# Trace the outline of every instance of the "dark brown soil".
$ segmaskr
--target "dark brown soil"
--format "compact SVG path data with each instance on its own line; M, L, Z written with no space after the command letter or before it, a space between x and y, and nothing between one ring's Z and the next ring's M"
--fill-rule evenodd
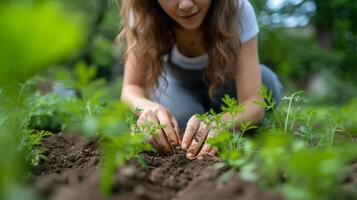
M202 160L188 160L182 151L178 150L176 154L169 156L162 156L152 153L145 153L143 155L147 163L147 168L142 167L136 160L129 161L127 165L120 167L115 175L115 179L113 193L109 198L104 198L101 194L100 190L99 159L98 140L87 140L80 136L76 135L71 135L57 134L44 140L43 145L46 150L46 156L49 158L41 164L34 172L37 176L35 183L35 187L40 194L46 198L55 200L102 199L117 199L134 200L138 199L153 200L164 200L173 199L178 200L203 199L207 200L220 199L224 200L235 199L251 200L256 199L283 199L281 195L276 193L263 191L259 189L255 185L246 182L240 179L237 173L229 180L222 184L217 181L218 177L227 169L217 169L213 166L218 161L216 157L207 156Z
M347 199L357 199L357 163L354 163L347 168L349 168L343 181L343 184L342 189L347 196L346 200Z
M66 135L59 133L51 137L46 138L42 141L42 145L45 149L46 161L41 163L35 170L34 173L37 175L44 175L56 173L61 174L65 172L69 169L77 169L75 168L86 170L93 166L97 165L99 161L99 157L98 142L96 139L88 140L81 136L77 135Z

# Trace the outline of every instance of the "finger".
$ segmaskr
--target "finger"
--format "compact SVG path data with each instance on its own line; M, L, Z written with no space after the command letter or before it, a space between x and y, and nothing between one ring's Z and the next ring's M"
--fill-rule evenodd
M146 123L152 122L156 122L155 117L153 117L154 115L153 113L149 111L149 112L142 113L138 119L137 122L137 126L141 126L145 124Z
M144 117L142 116L141 115L138 119L136 124L138 125L136 126L140 126L144 124Z
M210 154L210 153L213 148L212 146L206 143L205 143L201 150L198 154L198 156L197 154L198 159L202 159L203 157L201 156L205 155ZM215 132L212 130L210 130L207 136L206 140L212 138L216 136L216 132Z
M168 153L172 153L172 147L169 143L164 132L163 133L162 129L159 129L158 128L157 133L154 137L154 138L157 142L164 152Z
M156 131L152 136L156 142L158 146L158 150L160 150L166 152L172 153L172 149L170 144L168 142L165 135L162 130L163 129L157 129ZM159 124L159 122L156 116L153 112L148 112L146 113L139 118L142 118L138 120L139 122L137 123L144 123L150 121L148 122L152 122L155 124Z
M159 145L155 139L150 135L149 136L147 142L151 145L152 145L153 148L159 151L162 151L161 147Z
M192 141L193 137L198 129L200 124L200 121L194 116L192 116L188 122L186 127L182 141L182 149L185 150L190 146Z
M205 155L209 154L212 149L212 147L208 144L204 144L201 150L198 154L197 156L199 159L202 158L203 155Z
M192 159L194 158L199 151L200 148L205 140L208 133L208 126L203 123L201 123L199 128L194 136L190 146L188 149L187 158Z
M163 131L166 136L168 140L170 145L177 145L178 143L178 139L172 124L171 119L171 118L167 112L160 112L157 114L157 118L159 122L159 124L164 125Z
M216 155L218 151L218 148L213 147L209 153L209 154L214 155Z
M179 144L181 144L180 135L179 125L177 121L174 117L173 115L171 118L171 121L173 125L176 135L178 143Z

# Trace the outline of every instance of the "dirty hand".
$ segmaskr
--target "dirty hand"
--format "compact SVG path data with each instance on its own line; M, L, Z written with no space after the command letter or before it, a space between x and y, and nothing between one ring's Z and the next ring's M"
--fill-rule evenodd
M179 127L177 122L173 115L169 111L168 109L164 107L157 103L156 105L149 109L142 111L137 121L137 125L140 126L147 122L152 122L158 125L164 125L165 127L161 129L158 129L156 133L152 135L150 135L148 141L153 147L159 151L166 153L173 153L173 145L180 145L179 132Z
M215 134L212 129L211 129L204 123L197 119L195 115L189 119L189 120L187 124L185 132L183 137L181 146L183 150L187 149L187 153L186 157L189 159L202 158L202 155L209 154L213 155L217 153L217 149L212 147L208 144L204 143L206 139L211 138L215 136Z

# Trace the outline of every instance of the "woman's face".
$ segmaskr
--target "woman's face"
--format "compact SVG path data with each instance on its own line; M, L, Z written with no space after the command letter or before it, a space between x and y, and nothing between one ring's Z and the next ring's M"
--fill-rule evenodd
M158 0L158 2L164 11L175 21L182 27L185 29L189 30L193 30L198 29L201 25L209 9L211 4L211 0Z

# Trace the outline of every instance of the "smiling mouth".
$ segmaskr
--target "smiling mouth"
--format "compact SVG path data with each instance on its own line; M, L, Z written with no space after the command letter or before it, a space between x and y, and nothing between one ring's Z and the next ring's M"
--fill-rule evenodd
M178 16L181 18L190 18L194 16L200 12L198 11L190 15L184 16Z

